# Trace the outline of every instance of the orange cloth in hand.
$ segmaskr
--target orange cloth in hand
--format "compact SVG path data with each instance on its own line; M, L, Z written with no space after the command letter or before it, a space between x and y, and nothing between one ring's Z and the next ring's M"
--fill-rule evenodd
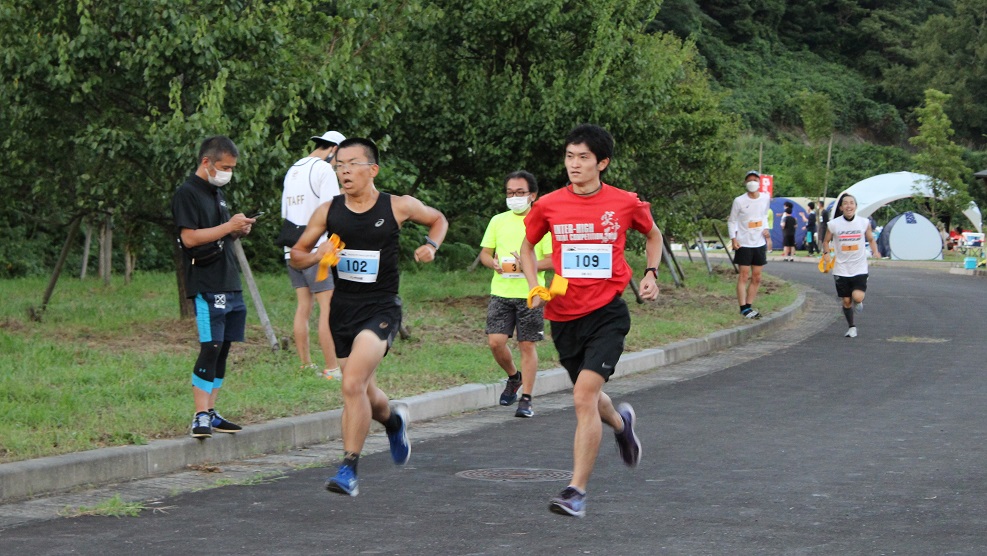
M547 302L555 297L565 295L568 284L568 280L560 275L555 275L549 288L538 286L532 288L527 297L527 307L532 308L534 298L539 297Z
M317 281L324 281L328 276L330 266L336 266L339 261L339 251L345 248L345 244L341 242L339 236L335 233L327 240L332 244L333 248L324 255L320 261L316 277Z

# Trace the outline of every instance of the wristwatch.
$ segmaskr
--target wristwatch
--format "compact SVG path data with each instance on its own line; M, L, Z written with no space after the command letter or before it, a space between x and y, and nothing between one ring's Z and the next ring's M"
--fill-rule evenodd
M644 270L643 276L646 276L648 272L652 272L656 280L658 279L658 268L656 267L649 267Z

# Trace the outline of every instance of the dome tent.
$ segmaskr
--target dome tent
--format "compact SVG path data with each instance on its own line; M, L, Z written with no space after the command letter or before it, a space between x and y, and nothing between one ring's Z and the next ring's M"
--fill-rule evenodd
M857 215L868 217L881 207L897 200L916 196L925 197L931 197L935 196L928 186L930 177L925 175L911 172L895 172L873 176L856 183L838 195L838 199L845 193L851 194L857 201ZM978 232L982 231L982 215L977 205L972 202L963 213ZM835 206L829 205L827 209L831 220L835 212Z
M942 238L936 226L929 220L920 214L912 212L905 212L894 217L885 225L878 238L877 243L882 255L893 260L942 260Z

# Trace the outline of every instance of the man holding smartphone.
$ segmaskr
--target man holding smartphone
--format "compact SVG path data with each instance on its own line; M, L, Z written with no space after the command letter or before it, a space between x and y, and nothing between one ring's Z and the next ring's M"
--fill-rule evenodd
M335 286L331 274L324 280L317 280L317 266L302 270L296 270L289 265L291 246L285 246L284 250L287 269L297 300L293 324L293 336L303 370L314 370L325 379L338 379L341 375L329 326L330 304ZM304 226L318 207L340 193L336 175L330 163L340 143L346 138L338 131L329 131L321 136L312 136L316 148L308 155L295 162L285 175L281 209L281 217L295 224ZM324 366L320 367L311 361L309 322L315 300L319 303L318 334L319 344L324 357ZM316 248L328 238L323 234L316 243Z
M173 218L183 247L187 295L193 299L200 346L200 351L192 373L193 398L196 412L192 423L191 436L195 438L210 438L213 432L237 433L241 427L223 418L215 409L217 395L225 377L228 355L232 342L244 340L246 314L238 268L232 248L226 248L234 240L249 234L255 219L240 213L231 216L222 189L231 180L238 156L238 149L232 140L222 135L205 139L200 148L197 169L175 192L172 203ZM196 250L204 252L205 256L196 256Z

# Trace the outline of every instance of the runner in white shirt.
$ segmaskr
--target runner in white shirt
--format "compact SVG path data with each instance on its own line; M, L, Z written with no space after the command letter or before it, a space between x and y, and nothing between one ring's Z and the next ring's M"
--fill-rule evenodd
M334 283L331 275L321 281L317 280L317 265L305 270L296 270L289 264L287 268L291 283L296 293L297 303L293 323L293 334L296 347L304 370L313 370L326 379L338 379L341 375L329 326L330 304L334 289ZM281 206L281 217L297 225L306 225L317 208L340 193L336 174L329 162L345 137L337 131L329 131L321 136L313 136L316 147L309 155L296 161L286 173ZM309 320L314 305L313 299L319 305L318 326L318 335L320 347L324 358L324 366L320 367L311 361L309 345ZM284 247L286 263L290 260L291 244ZM316 246L327 240L324 233L319 239Z
M758 319L762 315L752 307L761 280L762 268L766 263L767 240L770 236L766 216L770 210L770 197L765 193L760 193L760 173L751 170L745 177L745 186L748 192L736 198L733 202L728 221L728 232L734 251L734 263L740 268L737 286L737 294L741 315L748 319Z
M862 312L868 277L867 246L869 242L873 256L878 258L881 256L872 231L869 219L856 216L857 203L853 195L843 194L838 203L837 215L828 224L822 247L824 264L828 265L830 254L829 246L831 239L834 243L835 259L833 270L837 294L842 300L842 310L849 326L845 337L853 338L857 336L857 329L854 322L854 311Z

